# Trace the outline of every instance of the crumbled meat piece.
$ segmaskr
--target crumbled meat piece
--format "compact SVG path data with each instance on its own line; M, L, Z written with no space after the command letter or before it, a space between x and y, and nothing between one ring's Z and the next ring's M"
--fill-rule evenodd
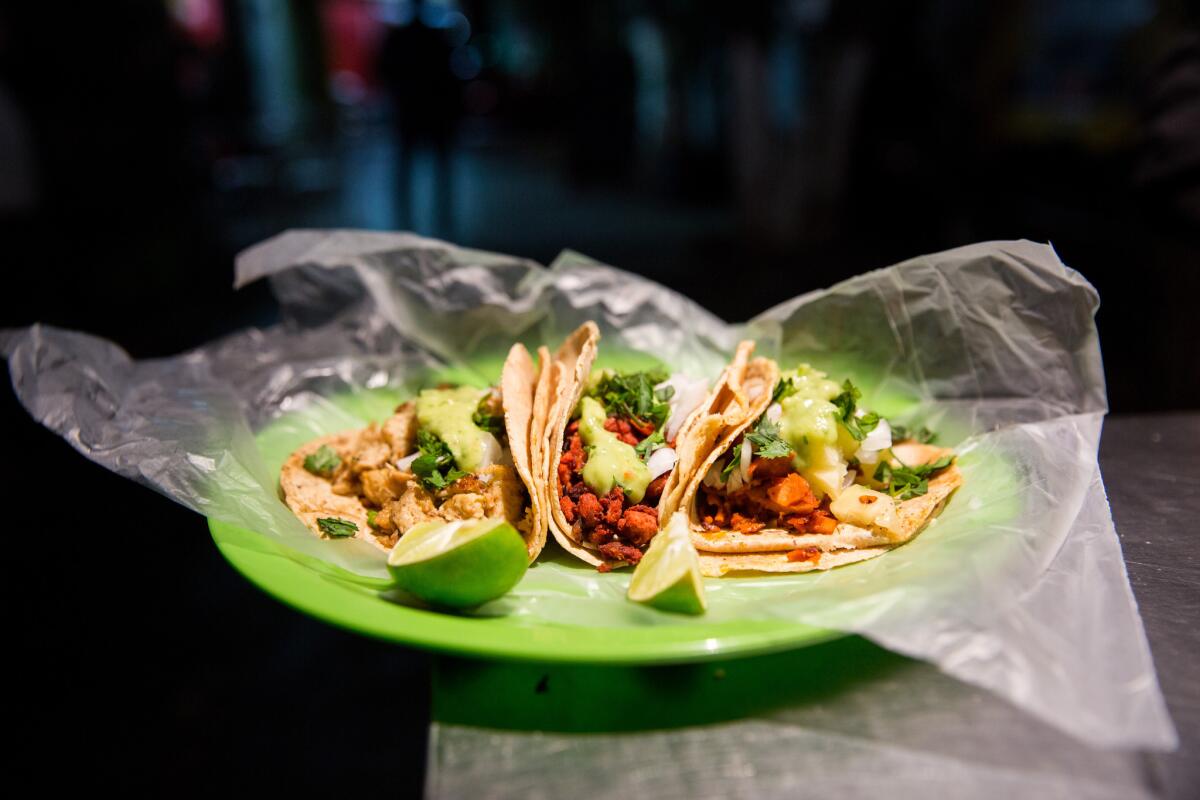
M744 515L738 512L734 512L731 518L730 523L733 530L740 533L756 533L764 528L765 524Z
M602 522L597 524L593 527L588 535L588 541L598 545L615 540L616 533L612 526Z
M621 520L624 507L627 501L623 491L620 487L614 486L612 490L603 498L602 503L605 509L604 518L604 522L611 526L617 525Z
M361 493L372 506L381 507L398 498L403 492L407 484L404 474L394 469L377 469L363 472L359 477L361 485Z
M382 435L384 440L390 448L392 460L397 460L413 452L416 447L417 424L416 419L415 406L414 402L407 402L397 407L394 414L382 424Z
M599 553L610 562L623 562L633 566L640 562L644 552L638 548L615 541L599 546ZM607 563L600 566L600 571L605 572L610 571L613 565Z
M574 523L577 511L577 504L567 495L560 496L560 507L565 518L568 523Z
M788 562L809 561L816 563L819 561L822 552L819 548L809 546L790 551L787 555Z
M669 472L661 475L651 481L644 494L643 503L650 505L657 505L670 473Z
M581 518L587 527L594 527L601 521L603 513L600 501L595 494L589 493L585 493L580 498L578 504L578 510Z
M618 530L625 540L638 547L645 547L657 532L658 528L657 510L639 505L626 510L618 523Z

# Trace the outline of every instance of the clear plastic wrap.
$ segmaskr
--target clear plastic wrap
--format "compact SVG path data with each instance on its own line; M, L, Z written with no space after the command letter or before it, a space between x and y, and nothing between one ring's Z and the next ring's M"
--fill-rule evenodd
M886 557L820 575L709 580L710 620L780 617L859 633L890 649L932 663L950 676L987 689L1086 742L1109 747L1168 749L1175 743L1105 497L1095 455L1107 402L1093 317L1099 300L1086 279L1062 265L1050 247L1026 242L986 243L910 260L783 303L742 325L728 325L673 290L567 252L548 269L526 260L468 250L406 234L297 230L243 252L237 266L238 285L268 277L281 304L284 322L270 329L245 331L171 359L135 362L111 342L43 326L2 334L14 387L31 414L93 460L208 516L256 531L368 578L385 574L380 555L355 542L318 541L281 505L276 490L278 460L265 459L258 444L267 433L285 446L387 414L391 402L436 372L457 371L466 380L491 381L510 342L552 343L587 318L603 331L602 352L637 351L692 374L716 376L739 337L750 336L786 366L807 359L837 376L852 376L878 411L937 428L959 454L966 484L926 533ZM530 571L515 592L478 612L603 626L679 624L679 620L624 601L626 577L565 569L552 561Z

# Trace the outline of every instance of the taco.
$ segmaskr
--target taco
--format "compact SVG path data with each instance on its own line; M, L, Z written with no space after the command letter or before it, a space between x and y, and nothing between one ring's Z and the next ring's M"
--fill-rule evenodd
M544 495L534 477L530 432L544 432L548 407L535 402L539 381L549 376L549 351L539 350L540 370L522 344L512 346L503 367L499 387L442 386L421 391L415 399L401 404L384 424L325 436L301 446L286 460L279 481L286 504L314 533L325 538L357 537L387 552L411 526L427 520L506 518L524 537L531 562L540 553L547 535Z
M859 408L860 392L849 380L840 385L804 363L787 374L771 373L773 389L720 447L714 448L692 475L680 505L687 513L704 574L712 577L735 572L797 572L828 569L883 554L917 535L963 482L952 451L921 441L875 414Z
M540 460L546 480L550 530L567 551L604 571L638 563L659 528L659 522L677 509L689 477L714 445L749 413L750 403L743 381L753 344L745 342L711 391L706 381L660 370L633 372L593 371L600 331L589 321L570 336L555 355L547 392L551 395L549 423Z

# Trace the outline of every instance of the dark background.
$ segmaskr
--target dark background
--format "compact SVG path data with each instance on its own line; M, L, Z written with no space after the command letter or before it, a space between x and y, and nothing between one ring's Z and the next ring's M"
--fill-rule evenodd
M1200 35L1188 3L1127 0L784 1L698 4L674 0L580 4L535 0L425 3L346 0L109 2L83 4L13 3L0 9L0 327L46 322L111 337L138 358L171 354L247 325L270 325L275 313L264 286L232 292L232 259L240 249L289 227L400 228L548 262L566 246L669 284L733 321L799 293L919 254L991 238L1050 240L1062 258L1096 285L1103 301L1098 319L1114 413L1200 408L1200 367L1193 321L1200 280ZM69 751L51 780L204 795L239 786L404 794L421 786L428 701L426 658L326 628L266 599L223 564L198 517L89 464L28 419L5 388L4 431L12 451L5 483L21 519L7 533L53 539L33 574L23 565L4 583L18 682L11 726L24 743L8 756L18 769Z

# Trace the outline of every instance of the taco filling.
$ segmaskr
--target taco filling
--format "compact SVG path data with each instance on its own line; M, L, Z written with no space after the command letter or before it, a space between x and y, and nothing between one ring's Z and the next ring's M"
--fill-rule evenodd
M637 565L659 527L658 504L678 459L675 446L684 422L707 396L707 382L656 371L621 373L604 370L593 372L565 430L557 474L557 503L575 541L598 552L605 561L597 566L602 572L612 569L612 562Z
M386 422L324 443L304 458L303 467L309 474L328 479L334 495L357 499L366 510L367 526L379 545L389 548L412 526L428 520L464 520L503 517L526 535L530 531L529 495L514 466L507 435L500 392L495 388L484 390L463 386L422 390L415 400L400 405ZM320 529L327 536L328 524Z
M840 385L804 363L795 370L781 375L775 384L769 405L707 469L696 492L693 518L702 530L718 536L725 531L741 534L738 550L753 553L755 535L765 531L783 531L793 537L780 542L818 541L803 535L833 535L841 522L899 536L908 523L900 512L902 503L927 493L930 481L953 464L953 454L919 442L905 430L894 430L887 420L860 407L861 392L848 380ZM807 543L788 552L789 561L815 560L824 548ZM922 431L926 443L933 436ZM774 543L766 549L781 549Z

